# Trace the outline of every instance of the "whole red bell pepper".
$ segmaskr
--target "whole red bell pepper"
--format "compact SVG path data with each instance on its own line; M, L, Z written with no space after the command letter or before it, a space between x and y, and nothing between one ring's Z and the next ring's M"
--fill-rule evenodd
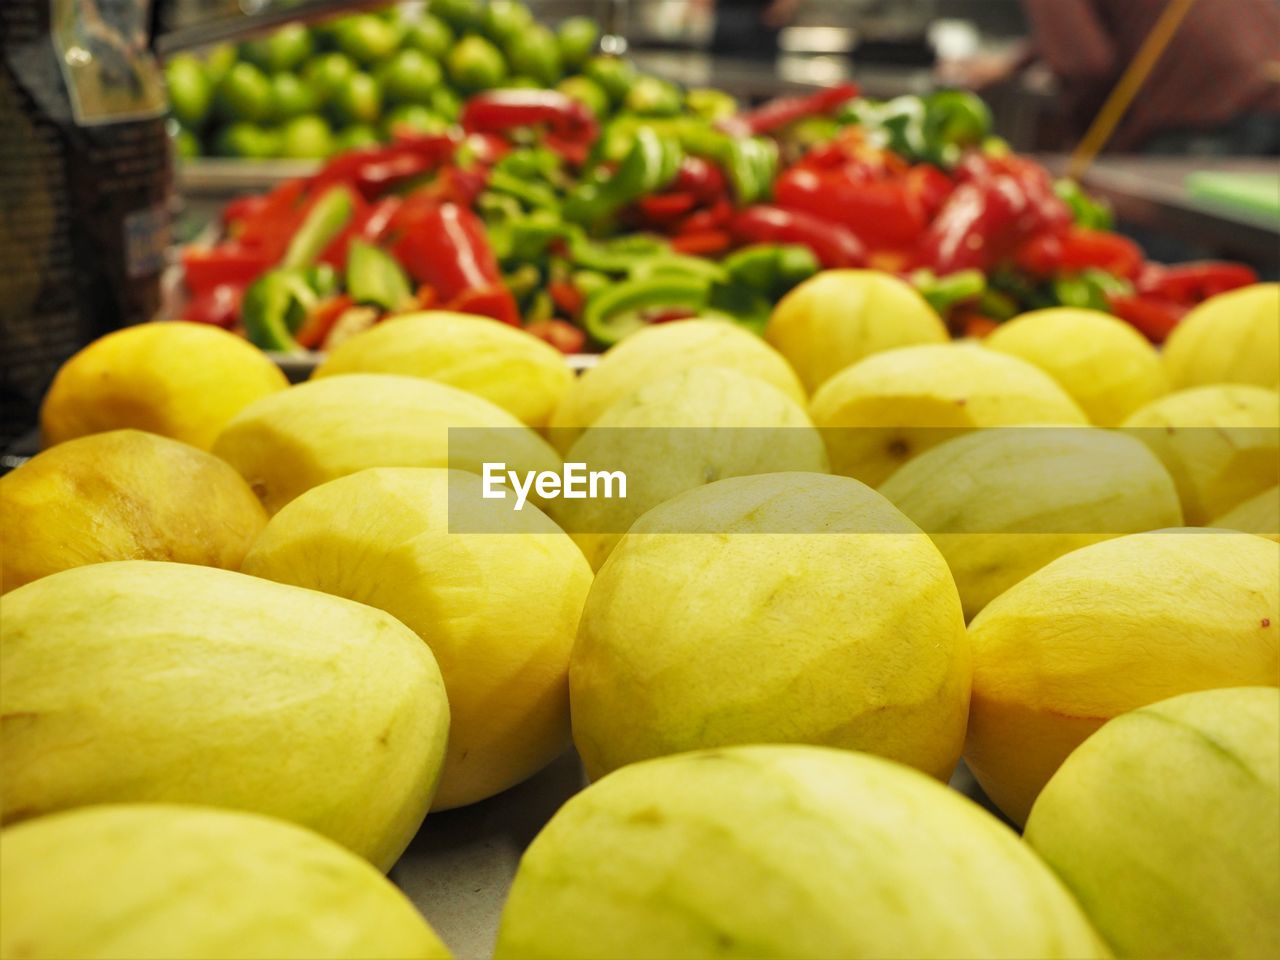
M846 228L809 213L765 205L757 205L740 210L729 222L729 231L738 242L751 244L758 243L802 244L809 247L822 265L829 269L859 267L866 265L866 249L858 237Z
M753 110L738 114L718 124L721 130L734 136L756 136L777 130L805 117L827 114L848 101L858 97L859 87L852 83L843 83L808 95L776 98Z
M483 222L472 211L454 203L439 203L430 198L409 198L393 217L392 230L397 235L391 250L414 279L433 288L446 309L482 313L508 323L518 323L519 317L514 298L502 283L496 258L489 244Z

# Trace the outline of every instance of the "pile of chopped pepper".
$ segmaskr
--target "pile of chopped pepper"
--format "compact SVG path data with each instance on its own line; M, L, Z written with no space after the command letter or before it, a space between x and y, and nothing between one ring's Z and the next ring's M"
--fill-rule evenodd
M428 307L473 313L525 328L568 353L608 347L643 325L690 316L720 316L760 332L780 296L820 269L867 267L893 272L914 284L958 335L980 336L1024 310L1061 304L1111 311L1159 343L1191 307L1209 296L1257 281L1252 269L1237 264L1205 263L1168 267L1148 262L1133 241L1113 232L1109 209L992 136L990 113L979 98L956 90L876 104L843 85L742 110L716 91L694 91L652 115L619 114L601 126L586 105L557 91L524 89L485 92L465 103L458 130L442 135L405 134L393 144L354 151L330 160L316 175L228 205L222 243L184 251L189 318L240 330L263 349L290 352L326 349L387 316Z

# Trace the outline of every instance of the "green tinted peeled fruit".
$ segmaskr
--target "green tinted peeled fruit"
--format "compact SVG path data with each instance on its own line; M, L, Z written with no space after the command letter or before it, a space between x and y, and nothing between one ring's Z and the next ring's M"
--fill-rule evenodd
M970 662L959 598L945 562L929 539L880 495L852 479L812 473L779 473L726 479L691 490L651 510L633 524L598 573L588 596L571 659L570 690L574 739L589 776L593 779L628 763L691 749L760 742L808 743L876 753L919 768L944 781L951 773L961 748L968 709Z
M1028 819L1025 839L1059 875L1119 956L1162 958L1202 957L1263 959L1280 955L1280 815L1280 691L1273 687L1247 687L1190 693L1144 707L1111 720L1073 752L1043 790Z
M116 802L195 803L254 811L296 822L341 843L386 870L402 852L429 808L444 760L450 715L439 669L429 650L413 632L387 614L361 604L224 570L154 561L124 561L80 567L43 578L6 594L0 630L0 778L4 783L0 821L6 824L73 807Z
M997 428L971 432L931 448L901 467L878 489L931 537L949 563L969 620L998 595L1059 556L1110 537L1181 525L1182 513L1174 483L1160 461L1137 439L1115 432L1091 428Z
M324 377L296 386L248 406L230 421L214 443L213 452L234 466L249 483L271 514L311 487L368 468L386 466L451 467L480 472L484 462L506 462L510 469L560 471L560 460L544 440L503 409L472 393L430 380L401 375L356 373Z
M1177 694L1220 687L1280 684L1280 544L1248 534L1213 530L1182 529L1129 535L1088 546L1061 557L1032 574L987 605L968 627L973 655L973 687L965 760L990 798L1014 821L1024 823L1034 800L1068 755L1110 718Z
M500 925L494 960L557 960L737 957L772 958L916 958L920 957L1077 958L1106 957L1108 953L1066 890L1010 830L965 798L911 769L866 755L800 746L753 746L695 752L634 765L610 775L568 801L536 838L522 859Z
M317 834L279 820L248 813L184 805L130 804L97 806L53 815L4 829L0 836L0 956L36 960L380 960L389 956L409 960L448 960L451 954L404 895L367 862Z
M433 806L440 810L479 801L525 779L561 754L569 745L567 672L570 649L591 580L591 569L571 539L531 503L518 512L506 510L500 532L467 532L467 504L479 504L480 479L475 474L439 469L386 468L362 471L309 490L274 517L243 563L245 573L337 595L385 610L417 633L438 661L448 694L451 718L448 756Z

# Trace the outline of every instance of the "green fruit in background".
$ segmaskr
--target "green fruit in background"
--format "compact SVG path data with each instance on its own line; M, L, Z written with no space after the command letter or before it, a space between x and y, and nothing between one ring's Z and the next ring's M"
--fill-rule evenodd
M339 50L363 66L373 66L391 56L399 46L404 31L381 17L366 14L345 18L337 23L334 29L334 40Z
M1012 831L966 798L914 771L869 755L795 745L770 745L699 751L627 767L584 789L559 809L526 850L504 906L494 960L581 960L604 957L788 958L989 957L1086 958L1107 956L1107 951L1068 892ZM690 716L691 725L718 718Z
M310 87L301 80L295 73L281 72L271 77L272 95L271 116L278 121L282 121L313 112L318 106L316 97Z
M599 119L605 117L609 111L609 96L598 83L584 76L579 75L566 78L559 83L556 88L565 95L583 104Z
M331 52L309 61L303 75L306 82L319 102L328 103L338 90L342 88L357 71L355 63L343 53Z
M484 22L484 7L480 0L431 0L428 7L428 12L446 23L457 33L480 29Z
M503 86L508 89L544 89L545 85L534 77L522 75L518 75L510 78Z
M564 20L557 29L556 34L562 60L567 68L574 69L580 68L595 51L599 38L599 29L595 21L585 16L576 16Z
M449 123L425 106L418 104L404 104L394 108L386 114L382 124L382 130L388 139L393 139L397 130L406 128L413 132L433 134L448 131Z
M428 105L435 113L452 122L457 120L461 111L461 100L455 92L446 86L442 85L433 90Z
M680 113L683 102L683 95L675 85L654 76L639 76L631 86L624 100L624 109L632 113L647 116L670 116Z
M686 107L696 115L712 121L726 119L739 112L739 106L735 98L725 92L710 88L696 88L688 91L685 100Z
M1280 816L1280 692L1273 687L1239 687L1187 693L1115 717L1078 747L1050 780L1035 803L1024 838L1064 882L1119 957L1167 957L1261 958L1280 956Z
M165 64L165 77L168 88L172 114L184 126L193 130L198 129L206 122L213 99L214 90L207 73L205 65L191 54L179 54Z
M483 32L488 38L501 45L505 45L529 29L535 22L532 14L528 7L516 0L492 0L485 9Z
M271 113L272 91L270 82L264 73L253 65L241 62L234 65L224 76L216 91L216 99L219 111L227 120L258 122L268 119Z
M624 101L629 90L636 77L636 68L628 61L620 58L608 56L597 56L588 60L583 69L583 73L602 87L615 105L619 105Z
M449 76L454 85L464 91L472 92L499 87L507 77L507 64L499 50L490 42L479 36L468 36L463 39L450 51L446 63Z
M333 153L335 144L331 129L328 123L320 117L313 114L296 117L284 125L280 132L281 140L280 156L300 159L323 158Z
M190 130L183 127L179 127L173 132L174 151L178 157L186 159L200 156L202 151L200 141L196 134Z
M279 133L248 122L240 121L231 124L220 130L214 142L214 152L220 156L250 159L267 159L278 155L280 144Z
M340 152L367 147L375 146L381 142L377 132L372 126L365 124L353 124L340 129L335 138L335 152Z
M445 56L454 43L454 33L442 19L425 13L421 19L409 25L403 43L406 48L415 49L438 60Z
M314 40L308 28L301 24L286 24L268 36L244 42L240 47L240 58L270 73L295 69L310 57L314 51Z
M563 70L559 47L554 34L550 29L540 24L533 24L509 40L506 47L511 67L513 73L532 77L540 81L543 86L552 86L562 78Z
M353 123L375 123L379 119L382 108L382 100L381 91L375 79L367 73L357 72L336 90L330 102L331 111L337 120Z
M378 73L384 97L393 102L409 104L429 104L432 93L442 82L442 72L438 63L418 50L404 48Z
M211 84L216 87L225 75L238 60L238 54L235 46L228 43L222 43L211 48L205 53L204 62L206 74Z

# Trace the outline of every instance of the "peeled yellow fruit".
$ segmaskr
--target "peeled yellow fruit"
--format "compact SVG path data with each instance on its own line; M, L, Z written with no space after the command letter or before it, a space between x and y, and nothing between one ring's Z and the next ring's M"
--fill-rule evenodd
M950 775L960 751L966 721L970 665L959 598L944 561L929 539L878 494L854 480L820 474L780 473L723 480L682 494L640 517L599 572L588 597L570 664L573 737L590 778L631 762L701 747L764 742L810 743L871 752L902 761L943 779Z
M1181 525L1181 510L1174 484L1159 460L1139 441L1119 433L1091 428L1001 428L971 432L933 447L900 468L879 490L930 536L945 557L955 579L967 618L972 618L991 600L1052 560L1075 549L1119 535Z
M812 960L904 957L1091 958L1109 955L1070 895L1013 832L968 800L910 769L871 756L803 746L750 746L698 752L641 763L616 772L568 801L535 839L522 858L500 925L494 960L567 960L738 957Z
M1280 485L1263 491L1252 498L1241 503L1209 524L1209 526L1253 533L1280 542Z
M384 612L338 598L211 568L151 561L124 561L80 567L43 578L5 595L0 630L0 773L0 822L8 823L63 809L102 803L150 801L196 803L265 813L302 824L347 846L385 870L394 862L418 828L430 804L444 757L449 712L438 666L417 635Z
M1213 297L1191 311L1174 330L1164 346L1163 357L1171 381L1176 389L1212 384L1240 383L1280 390L1280 283L1252 285Z
M597 365L575 380L562 399L550 421L552 443L562 452L568 450L579 434L613 404L653 380L691 367L726 367L769 382L802 405L806 399L805 391L788 363L757 336L729 322L714 320L684 320L645 327L606 352Z
M685 370L643 387L609 408L576 442L565 457L568 462L586 463L588 469L622 470L627 478L627 498L554 501L551 514L569 530L594 568L598 569L634 520L649 509L685 491L727 477L790 471L827 472L827 459L823 441L801 406L770 384L725 368L702 367Z
M437 381L483 397L532 427L543 427L574 376L562 354L544 341L518 328L485 317L440 311L400 316L378 324L335 347L312 376L317 377L350 373L385 373L415 376Z
M1028 820L1025 839L1059 875L1119 956L1162 958L1209 957L1265 960L1280 955L1280 817L1280 691L1263 686L1191 693L1156 703L1111 720L1072 754L1045 787Z
M248 813L195 806L132 804L98 806L53 815L6 829L0 835L0 957L33 960L379 960L391 957L418 960L448 960L451 954L404 895L368 863L321 836L283 821Z
M207 450L224 425L248 404L288 387L286 376L259 350L241 338L219 328L200 323L166 322L141 324L108 334L83 348L60 368L43 402L41 413L42 439L45 447L91 433L131 427L173 438Z
M309 490L274 517L244 562L243 572L344 597L387 611L416 632L431 649L443 673L451 714L449 750L434 808L456 807L486 798L532 775L569 746L567 675L569 652L591 580L591 569L569 537L531 503L518 512L508 510L502 533L458 532L466 520L457 512L477 497L481 479L473 474L441 469L384 468L364 471Z
M128 559L159 559L235 569L266 522L266 513L243 479L222 460L188 445L139 430L120 430L81 437L40 453L18 469L0 478L0 529L4 529L5 547L0 562L0 589L5 591L60 570L92 563Z
M451 467L480 472L485 461L504 462L513 470L559 470L560 461L549 445L512 415L480 397L446 385L418 378L385 374L351 374L310 381L251 405L231 422L216 441L213 452L237 468L272 514L303 492L324 482L368 468L383 466Z
M1203 387L1173 393L1140 409L1123 426L1149 446L1160 457L1176 483L1187 523L1203 524L1280 481L1280 392L1249 386L1230 385Z
M1034 424L1083 425L1088 421L1078 406L1048 375L1027 362L976 345L950 344L910 347L876 354L832 377L814 394L810 414L826 440L833 471L877 487L905 462L930 447L972 428Z
M808 391L813 392L833 375L873 353L912 345L948 342L948 331L939 316L914 287L890 274L873 270L825 270L796 287L777 304L766 329L765 338L792 364Z
M1130 325L1100 311L1071 308L1056 308L1029 312L997 327L982 343L989 348L1026 360L1049 374L1082 408L1092 423L1104 426L1117 426L1138 408L1167 393L1169 388L1159 355L1148 341Z
M987 794L1013 821L1024 822L1036 796L1072 750L1111 717L1179 693L1222 687L1280 683L1280 545L1247 534L1192 530L1140 533L1091 545L1057 559L992 601L968 628L973 652L973 691L965 759Z

